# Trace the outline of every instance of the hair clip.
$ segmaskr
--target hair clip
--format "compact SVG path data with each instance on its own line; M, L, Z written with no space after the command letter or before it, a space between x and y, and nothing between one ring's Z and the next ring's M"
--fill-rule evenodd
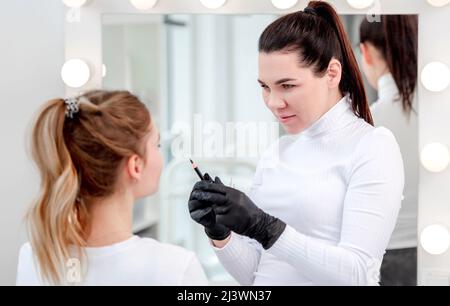
M312 15L318 16L318 15L317 11L313 8L309 7L306 7L303 11L304 13Z
M65 113L67 117L73 119L73 115L79 112L79 99L77 98L67 98L69 99L64 99L64 103L66 104L66 111Z

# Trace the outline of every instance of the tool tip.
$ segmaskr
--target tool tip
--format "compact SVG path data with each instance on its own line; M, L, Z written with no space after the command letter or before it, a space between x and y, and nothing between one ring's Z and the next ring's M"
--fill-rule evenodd
M193 164L194 164L193 160L191 159L189 159L192 165Z

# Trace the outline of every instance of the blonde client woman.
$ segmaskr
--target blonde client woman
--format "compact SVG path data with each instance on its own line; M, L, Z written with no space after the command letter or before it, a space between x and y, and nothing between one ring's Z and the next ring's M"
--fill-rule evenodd
M400 207L404 181L402 160L399 147L392 133L385 128L374 128L359 69L341 21L333 8L324 1L311 1L305 10L281 17L266 28L259 39L259 81L265 103L290 135L281 138L262 158L257 168L252 189L248 196L238 190L223 185L218 178L205 180L195 184L189 200L189 210L193 219L204 226L220 262L241 285L377 285L382 259L394 228Z
M20 251L17 279L17 285L203 285L208 281L195 255L179 247L160 243L152 239L132 235L132 213L135 200L157 192L162 163L159 147L159 134L145 105L129 92L117 91L92 91L73 99L57 99L47 102L39 113L32 134L32 154L40 172L41 182L40 194L28 214L30 243L25 244Z

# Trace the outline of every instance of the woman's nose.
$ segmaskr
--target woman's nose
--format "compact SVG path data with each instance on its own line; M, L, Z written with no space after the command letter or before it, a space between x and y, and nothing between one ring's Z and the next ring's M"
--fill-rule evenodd
M267 104L267 106L271 109L278 109L283 108L286 106L286 102L281 98L275 95L271 94L268 99Z

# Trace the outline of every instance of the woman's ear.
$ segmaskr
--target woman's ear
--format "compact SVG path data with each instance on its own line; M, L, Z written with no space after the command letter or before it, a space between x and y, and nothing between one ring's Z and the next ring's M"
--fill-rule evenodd
M142 176L144 165L142 158L135 154L128 158L126 165L126 168L129 175L131 179L135 180L139 180Z
M371 65L373 64L373 60L372 55L369 51L369 47L368 44L364 43L360 43L360 48L363 60L364 60L367 65Z
M339 87L339 84L341 80L342 74L342 68L341 64L337 59L333 58L330 62L327 71L327 79L329 88L334 88Z

